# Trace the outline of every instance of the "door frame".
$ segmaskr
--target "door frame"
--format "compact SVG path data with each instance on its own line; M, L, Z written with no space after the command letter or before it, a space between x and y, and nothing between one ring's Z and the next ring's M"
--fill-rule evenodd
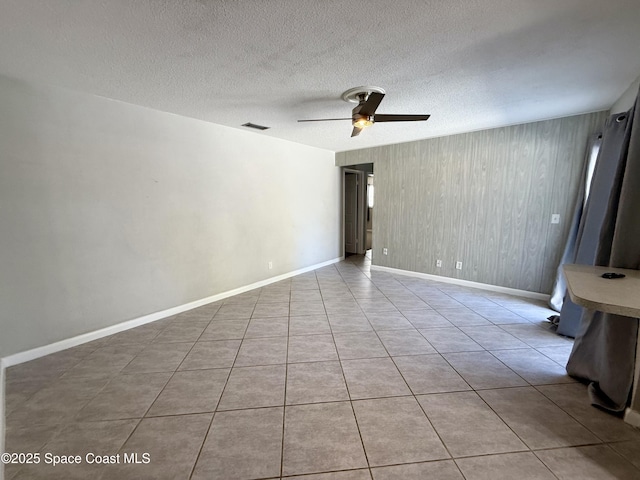
M366 228L365 217L366 213L365 209L367 204L366 199L366 182L365 178L366 172L355 169L343 167L342 180L342 202L341 229L342 233L341 237L341 247L343 256L346 256L345 245L345 192L346 188L345 175L348 173L357 175L357 185L356 189L357 199L357 212L356 245L356 254L366 254L365 248Z

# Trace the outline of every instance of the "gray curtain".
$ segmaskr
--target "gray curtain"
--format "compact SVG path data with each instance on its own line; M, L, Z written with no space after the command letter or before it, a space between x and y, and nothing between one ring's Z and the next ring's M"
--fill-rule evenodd
M589 170L594 159L592 158L594 150L599 150L601 144L602 134L593 135L588 144L583 169L581 176L582 181L577 196L569 232L561 260L556 273L556 277L549 300L549 306L560 313L564 304L567 289L566 283L562 269L562 265L566 264L577 263L576 258L579 232L583 230L581 227L583 218L583 212L585 205L585 199L587 188L587 182L591 183L591 178L589 178ZM565 315L565 321L558 325L558 333L568 336L574 337L578 327L581 311L576 315ZM593 248L595 259L595 245Z
M591 264L640 270L640 110L637 98L635 107L625 113L613 115L609 118L604 130L601 148L584 214L585 219L578 237L578 254L582 243L596 243L595 256ZM573 349L566 368L570 375L590 381L591 402L612 411L622 411L628 403L632 387L638 331L638 319L630 318L581 309L580 322ZM586 254L590 254L590 249L585 247ZM566 312L564 306L560 320Z

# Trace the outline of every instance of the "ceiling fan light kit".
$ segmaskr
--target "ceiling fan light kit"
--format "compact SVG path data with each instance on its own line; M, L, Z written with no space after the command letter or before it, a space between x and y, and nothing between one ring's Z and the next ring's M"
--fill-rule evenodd
M342 100L349 103L357 103L358 105L353 108L351 118L329 119L318 119L298 120L298 122L328 121L345 120L351 120L353 128L351 136L353 137L359 135L361 131L377 122L425 121L431 116L427 114L423 115L414 115L374 114L385 95L384 89L373 86L361 86L352 88L344 92L341 96Z

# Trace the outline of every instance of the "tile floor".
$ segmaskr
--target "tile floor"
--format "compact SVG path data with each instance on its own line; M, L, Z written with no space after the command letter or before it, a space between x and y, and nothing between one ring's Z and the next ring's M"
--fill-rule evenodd
M352 256L346 261L12 368L7 370L7 450L19 452L114 455L149 453L151 463L87 465L53 465L6 466L6 479L302 479L311 480L468 479L640 479L640 432L589 405L584 386L567 377L563 368L573 343L548 331L545 320L550 313L540 302L414 278L370 271L368 259Z

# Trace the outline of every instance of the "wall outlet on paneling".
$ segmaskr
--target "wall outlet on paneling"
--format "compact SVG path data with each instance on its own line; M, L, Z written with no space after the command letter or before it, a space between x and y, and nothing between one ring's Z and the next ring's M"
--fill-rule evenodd
M560 222L560 214L552 214L551 219L551 223L554 224L559 224Z
M458 261L457 263L456 261L456 268L457 270L461 270L462 268L462 262Z
M440 260L436 260L436 267L441 268L442 266L442 261Z
M385 246L382 250L383 255L388 255L388 250Z

